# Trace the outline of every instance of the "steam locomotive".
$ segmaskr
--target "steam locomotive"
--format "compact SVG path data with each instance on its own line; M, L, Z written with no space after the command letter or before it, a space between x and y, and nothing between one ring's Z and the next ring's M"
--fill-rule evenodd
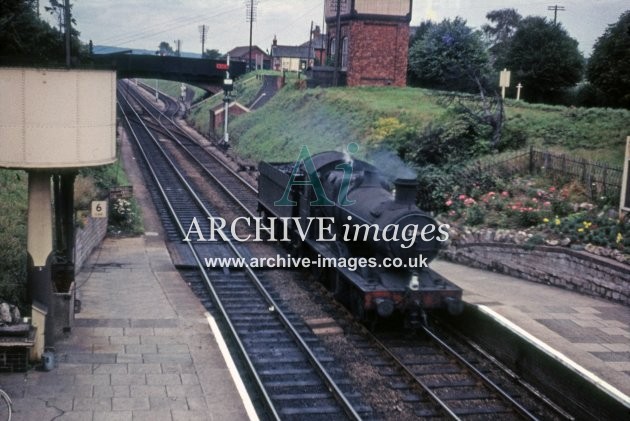
M258 210L266 220L283 220L287 224L292 254L308 258L314 263L310 269L333 293L337 300L343 302L362 322L399 314L404 316L406 324L413 326L423 322L427 311L444 308L454 315L462 311L462 290L426 266L435 258L441 245L448 237L447 226L439 226L431 216L416 207L417 180L413 179L396 179L393 189L377 168L366 162L350 158L344 153L332 151L317 154L294 163L278 163L260 162L259 169ZM306 225L311 228L304 234Z

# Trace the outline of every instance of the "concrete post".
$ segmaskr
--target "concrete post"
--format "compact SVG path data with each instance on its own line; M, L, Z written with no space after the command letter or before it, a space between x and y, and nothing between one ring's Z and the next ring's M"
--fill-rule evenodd
M27 247L28 260L27 267L27 292L30 303L39 302L48 308L45 326L45 335L46 345L53 345L53 334L52 299L53 290L51 269L53 245L51 174L46 172L32 171L29 174L28 186L29 204L28 208Z

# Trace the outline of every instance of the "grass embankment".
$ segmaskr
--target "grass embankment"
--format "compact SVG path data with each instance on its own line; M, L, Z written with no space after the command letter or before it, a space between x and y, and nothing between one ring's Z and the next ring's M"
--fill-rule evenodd
M181 95L181 87L182 83L177 81L159 80L157 84L158 90L174 98L179 98ZM194 103L202 99L207 94L205 90L191 85L185 84L186 88L190 89L194 92L193 103ZM156 79L138 79L138 81L143 83L147 85L153 89L156 85Z
M449 108L440 94L433 91L414 88L371 87L296 90L289 84L262 109L232 121L231 127L236 149L240 154L254 159L293 160L303 144L308 145L312 152L333 149L340 149L350 141L365 145L377 143L394 132L408 130L421 132L429 126L449 125ZM602 160L618 165L622 163L626 136L630 135L630 111L624 110L571 108L558 106L535 105L507 100L506 107L507 121L505 127L509 132L522 134L528 143L585 158Z

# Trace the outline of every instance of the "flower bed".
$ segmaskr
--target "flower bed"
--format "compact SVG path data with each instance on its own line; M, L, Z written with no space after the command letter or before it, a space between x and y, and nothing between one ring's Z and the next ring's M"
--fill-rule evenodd
M582 187L574 181L560 186L552 185L550 181L542 178L516 178L508 187L495 191L483 191L477 186L473 186L469 194L455 194L446 198L444 203L448 210L439 217L452 225L452 237L454 241L469 233L478 232L480 227L493 233L493 238L498 234L502 241L530 245L561 245L613 258L621 262L630 261L630 220L621 220L615 210L605 205L598 205L587 201Z

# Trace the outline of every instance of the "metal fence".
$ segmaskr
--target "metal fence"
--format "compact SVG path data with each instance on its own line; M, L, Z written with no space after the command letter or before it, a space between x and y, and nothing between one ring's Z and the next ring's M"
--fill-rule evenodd
M521 151L495 158L490 158L475 162L466 169L475 172L480 171L493 173L503 176L526 173L535 174L545 174L557 178L579 181L583 186L592 199L604 197L618 200L622 188L623 168L605 163L583 159L536 149L532 147L527 151Z

